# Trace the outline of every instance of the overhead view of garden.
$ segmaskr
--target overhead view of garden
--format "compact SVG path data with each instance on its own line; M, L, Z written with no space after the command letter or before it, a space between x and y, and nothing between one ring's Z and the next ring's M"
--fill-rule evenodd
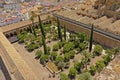
M91 32L88 36L86 33L82 32L80 32L76 33L67 29L65 25L63 26L60 25L60 22L58 18L56 19L54 23L51 23L53 22L47 24L43 24L40 18L40 16L38 16L39 22L38 28L35 28L34 25L34 17L31 17L32 25L34 27L30 27L30 30L26 31L22 31L22 32L18 34L18 41L19 45L24 44L24 48L28 51L26 52L33 52L35 56L36 57L34 57L37 62L38 60L40 64L38 64L43 66L41 67L46 67L49 72L51 73L49 77L49 78L53 78L57 76L59 80L93 80L95 76L101 72L109 63L109 62L113 60L119 51L119 48L112 48L114 49L105 48L99 44L98 44L94 42L93 41L94 34L93 36L94 28L92 24L91 28Z

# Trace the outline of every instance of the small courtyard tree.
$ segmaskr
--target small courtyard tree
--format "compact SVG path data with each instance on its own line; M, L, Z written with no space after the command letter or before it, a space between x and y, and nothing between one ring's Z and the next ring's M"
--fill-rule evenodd
M75 78L76 74L77 74L77 70L73 67L71 67L69 71L69 77L71 78Z

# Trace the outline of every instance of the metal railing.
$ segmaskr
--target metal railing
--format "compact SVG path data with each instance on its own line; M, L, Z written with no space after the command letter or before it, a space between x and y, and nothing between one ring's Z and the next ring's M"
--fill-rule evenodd
M88 29L91 30L92 27L90 25L77 21L74 20L63 16L56 14L54 14L52 15L61 19L72 23L80 26ZM120 36L112 33L108 32L105 31L94 27L94 31L104 35L115 39L120 41Z

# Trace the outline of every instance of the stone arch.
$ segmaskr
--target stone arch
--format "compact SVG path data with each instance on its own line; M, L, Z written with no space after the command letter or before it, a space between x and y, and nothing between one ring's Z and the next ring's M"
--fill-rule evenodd
M15 35L17 35L17 32L15 31L12 33Z
M26 29L24 26L23 31L27 31L27 27Z
M15 36L14 35L11 31L10 36L11 37Z
M6 38L9 38L10 37L9 34L5 34Z
M20 29L20 33L24 30Z

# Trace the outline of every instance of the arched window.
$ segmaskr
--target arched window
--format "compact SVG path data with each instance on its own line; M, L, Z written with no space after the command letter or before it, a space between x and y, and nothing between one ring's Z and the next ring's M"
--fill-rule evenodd
M10 37L13 37L13 33L10 33Z
M17 32L14 32L14 35L17 35Z
M7 34L5 34L6 38L9 38L9 35Z

